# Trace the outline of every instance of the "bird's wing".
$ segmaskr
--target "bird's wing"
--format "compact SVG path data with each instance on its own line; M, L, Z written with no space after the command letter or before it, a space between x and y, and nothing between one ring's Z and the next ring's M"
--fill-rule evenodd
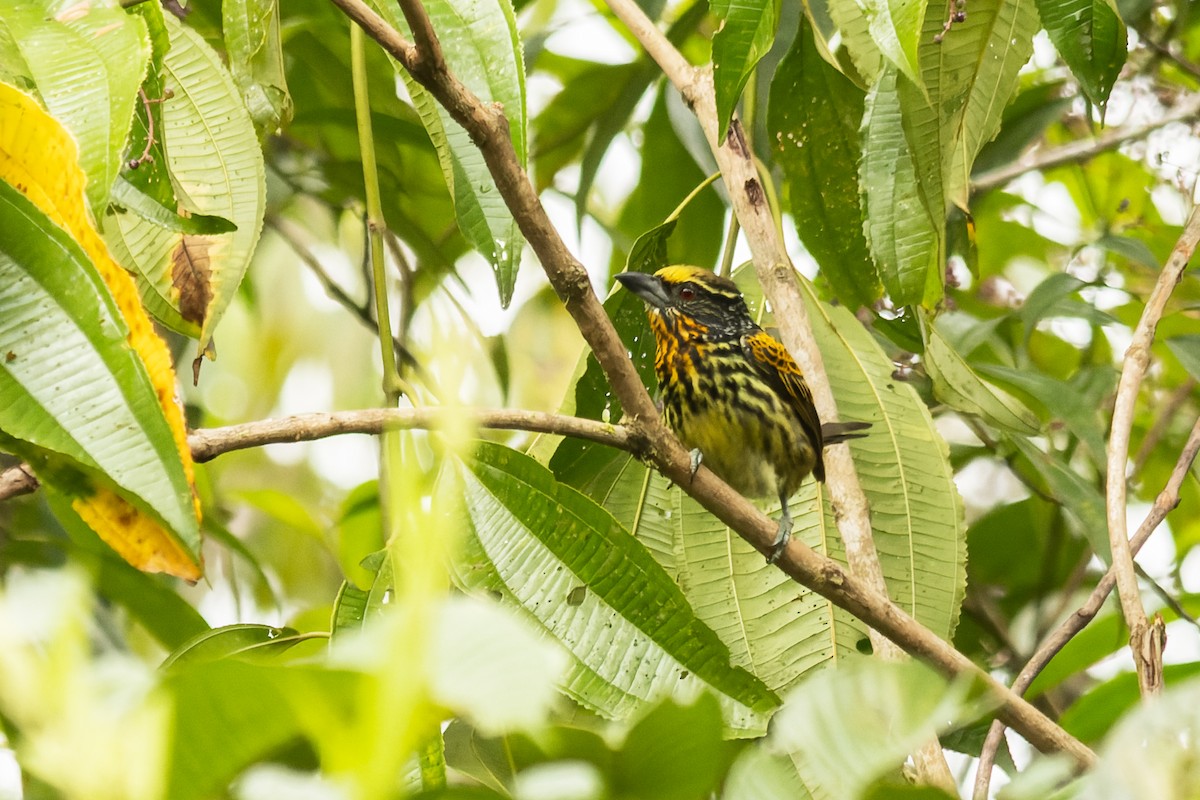
M808 436L816 454L818 468L822 465L822 435L820 423L809 388L798 365L782 344L761 329L743 336L741 342L745 357L758 368L767 380L795 411L805 432Z

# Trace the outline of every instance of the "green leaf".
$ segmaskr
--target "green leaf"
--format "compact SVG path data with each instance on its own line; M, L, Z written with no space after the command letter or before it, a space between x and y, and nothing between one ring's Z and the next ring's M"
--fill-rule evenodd
M154 223L167 230L181 233L200 234L217 234L235 232L238 226L223 217L199 214L184 216L159 204L156 199L145 193L123 177L118 177L112 193L112 202L117 206L134 212L146 220Z
M239 286L257 245L265 206L265 175L262 154L251 120L221 59L196 32L166 14L171 46L164 63L164 87L174 95L162 103L163 135L177 199L191 213L224 218L237 227L234 232L216 235L180 234L130 210L113 215L104 235L116 259L136 274L145 308L167 327L200 339L200 353L208 347L216 326Z
M872 305L883 292L863 230L858 169L862 156L858 133L863 117L865 96L853 83L824 60L815 45L810 26L803 22L790 52L779 65L772 83L768 115L768 133L786 180L786 200L801 240L820 266L838 298L850 305Z
M164 142L163 103L166 94L163 82L164 62L171 45L162 6L151 3L137 3L129 11L142 19L148 29L151 46L151 57L140 90L128 142L127 160L121 178L152 199L154 203L172 213L178 213L179 205L172 179Z
M223 35L231 72L260 136L265 138L290 120L292 115L292 101L287 89L280 33L279 0L230 0L221 4Z
M1036 0L1042 23L1059 53L1067 64L1090 101L1100 107L1103 115L1111 90L1126 60L1128 43L1126 28L1112 0Z
M1038 284L1013 315L1024 323L1025 331L1023 346L1027 349L1031 338L1039 322L1046 317L1068 297L1086 285L1083 281L1068 273L1054 273Z
M1129 631L1119 614L1106 614L1088 623L1087 627L1075 635L1054 657L1038 675L1025 692L1026 698L1036 698L1093 665L1107 656L1129 646Z
M721 796L722 800L813 800L814 796L810 788L805 785L795 766L788 757L769 752L765 747L751 746L742 752L731 767Z
M1200 681L1193 678L1165 690L1161 695L1148 698L1123 717L1104 743L1096 768L1084 778L1079 797L1113 800L1120 798L1165 798L1190 796L1200 784L1200 722L1194 712L1200 702ZM1194 665L1179 665L1180 678L1190 671Z
M1073 703L1060 718L1060 723L1068 733L1079 738L1086 743L1095 743L1105 736L1123 714L1138 705L1140 698L1137 675L1130 672L1124 672L1093 688ZM1168 687L1186 681L1192 684L1176 696L1180 699L1195 696L1194 685L1196 676L1200 674L1200 661L1178 664L1169 664L1164 667L1164 681ZM1166 706L1161 705L1153 712L1165 723L1180 720L1169 713ZM1174 706L1185 713L1194 712L1195 706ZM1135 749L1144 756L1152 750L1144 750L1142 745ZM1157 700L1170 702L1167 693ZM1174 728L1176 734L1183 734L1182 728Z
M739 98L755 67L771 48L774 42L780 16L780 0L712 0L711 11L721 22L712 40L713 80L716 98L719 141L723 144Z
M1191 376L1200 380L1200 334L1184 334L1167 339L1165 343Z
M980 177L985 171L1005 166L1016 160L1028 146L1041 137L1049 126L1060 119L1074 99L1065 92L1065 81L1059 80L1038 84L1021 90L1010 104L1003 110L1000 130L995 138L983 146L972 167L976 177Z
M125 13L116 3L75 6L73 13L61 14L67 3L32 3L4 0L0 4L0 24L16 49L15 60L20 62L22 76L31 81L48 111L72 133L79 146L79 161L88 177L87 187L88 201L97 216L107 204L108 194L119 172L132 122L137 94L152 51L146 27L140 18Z
M710 796L716 787L728 763L730 747L722 738L721 712L716 700L710 694L702 694L691 706L681 706L670 700L660 703L634 725L615 757L613 765L614 789L619 796L655 798L659 800L687 800Z
M926 15L926 0L827 0L829 13L844 37L844 43L860 73L870 82L877 78L884 67L881 58L919 85L922 79L918 64L918 46L922 30L922 22ZM936 10L932 17L938 17Z
M1040 430L1039 420L1023 403L1003 390L984 381L959 354L945 338L936 325L925 313L921 312L921 324L925 345L923 363L933 383L934 394L941 401L961 412L977 416L1008 431L1032 435Z
M177 669L193 664L223 659L238 658L242 660L272 658L298 643L298 632L289 628L280 628L259 624L242 623L206 630L193 637L178 648L162 663L162 670Z
M565 688L571 695L608 716L624 717L665 696L688 698L705 688L717 693L726 725L740 733L761 733L776 698L755 676L729 664L729 652L712 630L696 617L682 592L646 551L604 509L570 487L556 482L550 472L528 457L498 445L481 442L475 459L460 466L467 520L471 534L463 559L457 566L458 580L468 588L495 591L517 603L574 657Z
M1047 483L1051 496L1073 515L1098 557L1107 564L1111 562L1106 511L1103 496L1098 488L1064 464L1056 455L1043 452L1025 437L1012 435L1011 440Z
M199 536L190 489L171 431L144 364L126 342L126 326L108 290L80 246L5 181L0 183L0 351L0 436L13 451L32 461L49 483L70 479L67 473L80 470L118 493L167 527L192 554L199 550ZM85 485L68 494L90 493ZM79 414L80 404L86 402L89 413Z
M431 701L463 718L487 735L499 735L520 730L534 730L544 725L551 710L561 699L557 686L566 671L568 659L562 648L519 611L498 605L489 598L452 597L441 605L439 616L435 618L429 653ZM721 719L717 711L718 739Z
M451 72L486 105L499 104L506 116L518 163L526 166L526 118L524 62L511 3L507 0L483 4L465 0L436 0L423 4L435 31L439 32L445 60ZM404 70L397 66L438 154L445 180L451 191L460 230L493 267L502 307L510 302L523 246L521 234L493 180L482 155L465 130ZM379 13L406 36L409 28L392 3L376 3Z
M917 84L901 79L898 86L905 134L914 159L919 185L930 214L937 220L943 220L950 205L968 210L968 180L975 157L1000 129L1003 110L1018 86L1018 72L1032 54L1032 39L1039 26L1033 0L984 0L972 3L965 21L955 24L940 41L936 40L944 25L937 15L927 15L920 48L921 83Z
M925 404L912 386L893 378L894 366L870 332L843 306L832 306L818 300L809 283L800 281L817 345L821 350L841 419L872 421L868 437L849 442L859 479L868 498L873 535L892 599L926 626L948 640L953 637L966 587L966 530L962 501L957 490L947 448Z
M706 177L681 142L672 120L670 91L662 91L642 128L641 173L637 184L650 190L634 191L622 209L617 223L618 237L612 260L618 261L623 251L630 251L624 268L650 272L669 264L688 264L711 265L716 263L721 250L727 210L718 190L719 182L711 185L692 198L676 217L677 208ZM662 252L656 252L653 268L649 263L639 266L626 242L636 236L635 242L673 216L677 226L665 233Z
M532 151L534 174L539 192L552 185L559 170L578 158L584 148L597 139L603 118L618 105L633 83L641 84L636 97L641 97L653 77L645 64L637 63L611 65L580 61L572 64L566 75L560 75L564 82L563 87L532 121L533 141ZM628 117L621 120L620 127L624 127Z
M1036 371L1016 369L999 365L983 363L977 365L977 370L987 376L1025 391L1045 406L1053 420L1061 421L1072 434L1085 444L1094 466L1102 470L1106 464L1105 427L1099 408L1072 385Z
M900 306L923 302L930 305L941 296L945 245L944 219L931 216L919 190L916 168L902 127L900 100L897 92L898 72L888 67L868 94L863 119L863 155L860 167L859 184L863 191L864 231L885 289L895 305Z
M999 129L1003 107L1016 88L1019 69L1029 57L1037 21L1031 0L985 0L972 5L965 23L956 23L940 42L934 39L943 30L939 15L927 15L921 37L919 83L888 69L869 95L864 126L864 153L861 181L866 190L867 233L886 287L897 306L918 302L930 308L942 297L946 242L946 216L951 204L967 210L968 179L975 156Z
M200 800L219 794L242 770L296 738L323 714L340 713L349 718L354 712L349 700L363 693L363 676L354 673L247 663L235 660L220 660L193 664L167 675L163 686L174 702L173 729L169 738L170 764L165 795L176 800Z
M819 788L822 797L849 798L859 797L871 782L901 765L910 753L939 732L983 709L978 702L969 700L965 683L951 684L927 666L916 661L894 662L863 658L837 669L819 672L791 693L773 722L771 740L774 748L790 753L807 786Z

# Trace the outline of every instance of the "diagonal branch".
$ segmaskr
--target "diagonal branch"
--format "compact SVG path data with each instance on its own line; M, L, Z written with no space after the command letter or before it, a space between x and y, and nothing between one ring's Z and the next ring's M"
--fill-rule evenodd
M1113 564L1101 579L1086 602L1046 637L1018 674L1012 685L1013 691L1023 695L1035 679L1074 636L1084 629L1099 612L1116 584L1117 567ZM1180 503L1180 489L1200 449L1200 418L1198 418L1168 480L1130 542L1131 553L1136 554L1166 517ZM974 794L975 800L987 800L992 769L1005 726L1000 722L993 722L982 750L977 770Z
M1130 629L1130 645L1143 695L1156 694L1162 689L1161 635L1150 627L1142 604L1127 532L1126 488L1130 438L1134 412L1141 382L1149 363L1151 344L1170 295L1179 281L1200 239L1200 206L1196 206L1150 294L1125 355L1115 402L1108 448L1106 487L1106 507L1113 566L1122 609Z
M591 287L585 269L561 241L515 153L501 109L484 105L450 73L425 68L416 48L360 0L331 0L380 44L418 80L467 132L480 150L501 194L555 289L600 363L627 416L624 424L646 440L646 455L667 478L684 487L707 509L763 553L769 553L778 525L702 466L693 479L689 456L674 436L664 428L621 343ZM852 613L914 655L925 660L946 675L971 675L1002 705L998 714L1041 750L1063 750L1084 767L1094 762L1095 754L940 638L919 624L868 583L848 573L837 563L794 540L778 564L792 578ZM773 280L767 289L794 279L787 263L770 259L766 277ZM745 169L748 152L726 174L727 180L747 175L745 187L752 181L761 192L757 177ZM425 13L416 0L401 0L406 16ZM793 305L774 305L784 319L799 302L792 290ZM745 147L743 136L732 140Z

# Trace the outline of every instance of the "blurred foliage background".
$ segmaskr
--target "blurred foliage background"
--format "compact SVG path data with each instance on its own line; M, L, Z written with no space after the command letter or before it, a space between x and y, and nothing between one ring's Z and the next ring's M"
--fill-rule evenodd
M627 455L526 433L478 433L497 445L471 460L460 430L401 436L404 469L383 483L404 550L382 522L377 438L355 434L230 452L197 467L205 577L195 585L135 570L102 544L55 489L0 501L0 715L25 797L397 797L424 791L449 797L943 797L901 782L903 757L937 731L966 797L990 717L971 692L918 667L854 658L869 647L862 623L793 584L682 494ZM878 540L894 599L1007 684L1047 634L1087 598L1109 561L1104 505L1105 450L1121 359L1150 291L1193 209L1199 154L1200 15L1185 1L879 3L911 36L889 50L850 2L754 2L749 19L730 3L641 2L693 64L716 62L718 113L739 109L814 315L828 319L821 343L843 411L867 384L910 402L901 411L880 401L862 411L902 441L886 451L854 448L876 512L920 482L896 477L906 436L948 480L933 489L944 520L905 515L903 538ZM188 379L201 328L181 306L157 316L177 364L188 426L207 429L281 416L383 405L349 23L325 1L188 3L182 25L209 46L244 102L262 157L262 231L242 277L219 290L224 308L196 386ZM668 263L736 266L750 259L720 182L698 189L717 168L695 117L607 6L575 0L478 3L427 2L443 39L476 40L436 16L474 13L511 22L522 70L491 83L495 95L519 85L524 108L505 107L542 202L604 299L616 272ZM369 41L364 53L387 247L387 286L406 389L403 404L525 409L618 419L577 329L503 212L473 229L462 211L496 200L478 172L450 187L430 132L428 99ZM1166 682L1179 693L1152 715L1138 706L1123 620L1115 600L1051 662L1026 695L1069 732L1102 751L1101 768L1081 777L1012 736L999 757L1007 797L1189 797L1197 790L1194 725L1200 485L1189 469L1176 508L1141 558L1145 602L1167 618ZM1188 271L1163 316L1133 420L1129 520L1134 530L1173 470L1200 410L1200 282ZM582 576L594 548L611 548L630 571L613 591L644 591L613 614L634 631L605 645L601 610L586 625L590 656L540 603L560 562ZM642 645L657 610L706 648L699 701L654 682L698 671L676 642L640 676L602 670ZM53 104L17 3L1 2L0 78ZM952 118L924 117L918 74L952 106L954 80L986 93L986 123L966 115L966 166L942 153ZM925 71L937 52L977 34L980 19L994 32L1011 22L1011 50L970 77ZM614 295L606 304L644 375L648 374L641 306ZM827 498L805 487L806 541L840 558ZM92 208L115 255L114 229L141 260L121 199ZM487 497L505 509L494 533L530 548L506 562L489 550ZM560 606L612 601L599 571ZM123 176L145 141L147 102L122 149ZM757 313L766 313L750 269L736 273ZM725 549L720 578L706 571L707 546ZM146 299L167 279L149 269L138 279ZM36 17L67 20L68 7L50 2ZM1112 777L1140 745L1136 776ZM765 721L791 691L768 738ZM195 214L238 214L196 203Z

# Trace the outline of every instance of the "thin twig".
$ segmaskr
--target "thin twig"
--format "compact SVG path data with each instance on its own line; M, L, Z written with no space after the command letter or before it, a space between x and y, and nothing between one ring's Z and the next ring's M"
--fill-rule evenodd
M1101 609L1116 583L1116 566L1110 566L1085 603L1063 622L1045 639L1019 673L1012 686L1014 692L1024 694L1034 680L1071 639L1086 627ZM1181 487L1200 449L1200 418L1198 418L1169 478L1129 544L1132 553L1137 553L1170 512L1179 505ZM992 725L981 751L974 792L974 800L987 800L992 770L1005 727L1002 722L996 721Z
M1094 139L1077 141L1050 149L1039 151L1035 149L1011 164L982 173L973 178L970 185L973 191L980 192L997 188L1022 175L1034 171L1042 171L1067 164L1084 162L1102 153L1116 148L1126 142L1142 139L1170 124L1192 120L1200 113L1200 95L1188 95L1159 120L1144 125L1109 129Z
M1162 689L1162 665L1157 638L1150 629L1140 595L1127 533L1126 506L1127 474L1130 437L1139 389L1150 359L1150 348L1170 295L1181 278L1200 239L1200 205L1194 210L1152 290L1125 354L1114 406L1108 449L1106 484L1106 509L1113 566L1116 570L1118 592L1123 612L1130 629L1130 645L1143 696L1157 694Z
M32 493L38 488L39 484L37 479L24 463L0 472L0 501L17 496Z
M464 420L480 429L515 430L565 436L587 440L630 452L639 457L644 454L645 444L635 431L623 426L560 414L506 409L496 410L456 409L451 412L432 407L415 408L353 410L325 413L311 413L257 421L217 428L192 430L188 437L193 460L200 463L209 461L224 453L272 444L313 441L345 434L379 434L386 430L435 429L450 414L457 425ZM40 484L25 464L0 472L0 501L36 491Z
M1173 63L1180 69L1196 78L1200 78L1200 66L1175 53L1169 46L1162 43L1153 38L1150 32L1143 29L1138 29L1139 39L1143 45L1158 55L1165 58Z
M518 410L483 410L457 409L450 411L429 407L418 408L370 409L324 413L312 413L246 423L218 428L195 430L189 434L189 444L196 462L205 462L230 451L259 447L269 444L319 440L341 434L379 434L388 430L431 429L452 418L456 425L464 420L480 428L502 430L517 430L567 436L591 441L636 453L643 447L635 433L623 426L559 414Z
M354 318L375 334L378 328L370 305L357 302L330 276L314 253L302 241L303 235L295 224L284 218L269 214L265 223L283 239L306 267L313 273L331 299L350 312ZM398 337L394 337L393 342L400 362L415 371L420 382L427 386L433 385L421 364Z
M591 286L587 273L558 236L515 152L501 108L483 104L450 73L421 68L416 49L361 0L331 0L387 50L406 69L420 67L413 75L466 131L479 149L499 190L553 286L604 370L613 391L627 413L622 422L646 441L645 454L663 475L686 489L709 511L766 555L771 551L778 525L703 466L693 477L689 454L664 426ZM786 574L860 619L946 675L971 674L1001 705L998 714L1041 750L1067 752L1081 767L1093 764L1096 754L891 602L888 597L835 562L794 540L777 564ZM723 175L743 180L741 196L751 178L759 190L747 150L736 169L722 163ZM768 278L777 270L776 284L794 280L794 274L784 261L768 260ZM425 13L414 0L402 0L406 15ZM769 286L767 290L777 313L785 316L793 307L781 307ZM827 466L837 450L836 446L827 452ZM757 234L750 241L762 241Z

